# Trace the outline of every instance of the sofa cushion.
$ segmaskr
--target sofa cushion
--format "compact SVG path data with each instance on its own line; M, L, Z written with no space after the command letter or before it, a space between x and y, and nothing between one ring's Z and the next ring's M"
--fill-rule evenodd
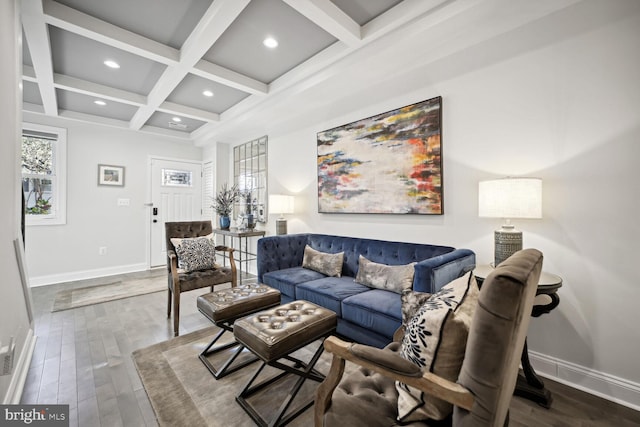
M316 271L332 277L340 277L342 273L342 267L344 255L344 252L334 253L327 253L318 251L307 245L304 250L304 253L302 267Z
M438 292L430 297L410 321L402 343L401 355L426 370L451 381L455 381L459 374L464 355L469 328L477 303L479 291L474 275L470 272L446 285ZM413 421L423 421L429 419L441 420L452 412L452 405L444 401L437 399L403 383L397 382L396 386L399 392L398 405L398 420L403 423Z
M299 284L296 290L297 299L303 299L322 306L336 312L339 317L343 317L344 313L342 311L341 302L346 298L365 292L370 291L369 287L355 283L352 277L324 277L324 278Z
M294 268L289 268L270 272L263 275L263 283L280 291L283 295L292 299L296 299L296 284L315 280L326 277L321 273L300 267L292 267Z
M188 273L194 271L210 269L215 268L215 244L213 241L213 233L206 236L191 238L170 238L171 242L175 248L176 254L178 258L178 267L182 270L181 273Z
M360 293L349 297L342 301L342 317L346 320L351 322L359 326L375 331L380 334L388 337L392 337L397 328L401 325L401 300L400 295L393 292L383 290L367 288L367 292Z
M356 276L356 282L370 287L390 291L397 293L401 293L405 289L411 289L413 282L415 262L403 265L388 265L373 262L360 255L358 272Z

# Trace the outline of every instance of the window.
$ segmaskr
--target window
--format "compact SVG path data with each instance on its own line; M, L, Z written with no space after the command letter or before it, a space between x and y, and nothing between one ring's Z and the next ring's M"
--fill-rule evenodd
M49 225L66 223L66 130L42 125L24 123L23 127L21 156L22 188L24 193L26 220L26 225Z

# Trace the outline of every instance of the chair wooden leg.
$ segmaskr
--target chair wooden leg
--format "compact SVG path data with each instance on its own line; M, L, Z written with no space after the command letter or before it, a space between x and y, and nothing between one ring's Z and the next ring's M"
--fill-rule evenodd
M167 309L167 318L170 318L171 314L172 302L172 293L170 289L168 290Z
M180 294L176 292L173 297L174 313L174 322L173 320L174 328L174 336L178 336L179 334L179 327L180 305Z

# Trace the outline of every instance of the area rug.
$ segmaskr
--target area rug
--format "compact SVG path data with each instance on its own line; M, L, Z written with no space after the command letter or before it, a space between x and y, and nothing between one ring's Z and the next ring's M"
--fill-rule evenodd
M256 426L253 421L234 399L239 393L262 363L258 361L217 380L210 373L198 357L219 329L213 326L208 328L182 336L133 352L132 357L157 418L158 423L162 426L207 426L211 427L246 426ZM264 418L270 420L298 377L289 375L252 397L248 400ZM314 395L318 382L307 380L291 406L293 410L308 398ZM291 422L291 426L306 426L313 425L313 410L312 406ZM320 340L293 354L305 361L310 359L320 342ZM330 353L324 353L315 368L324 374L328 373L331 357ZM219 366L229 356L223 352L211 355L210 360L215 366ZM269 378L280 371L267 366L260 375L260 379ZM251 355L246 351L238 359ZM225 334L226 338L232 339L231 334ZM347 371L354 369L347 364Z
M163 275L154 277L115 282L109 284L73 289L63 290L56 293L52 310L54 312L115 300L162 291L167 289L166 276Z

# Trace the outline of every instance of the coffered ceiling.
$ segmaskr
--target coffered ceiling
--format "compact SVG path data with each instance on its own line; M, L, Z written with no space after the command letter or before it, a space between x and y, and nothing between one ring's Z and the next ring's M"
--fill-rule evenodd
M214 136L217 127L241 114L245 115L280 92L309 82L315 74L375 41L400 30L417 19L436 14L444 16L480 4L483 0L39 0L23 0L23 107L25 111L179 137L188 140L201 140ZM277 42L277 47L267 47L264 43L269 36ZM109 68L104 61L114 61L119 68Z

